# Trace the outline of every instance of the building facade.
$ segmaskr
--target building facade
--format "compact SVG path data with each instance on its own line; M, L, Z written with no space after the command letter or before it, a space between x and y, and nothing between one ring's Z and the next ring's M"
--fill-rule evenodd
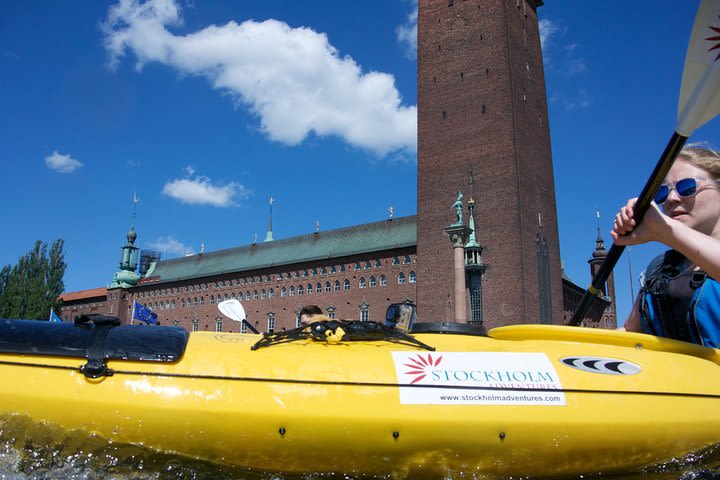
M516 323L561 323L563 310L561 272L553 173L544 77L536 8L543 3L535 0L420 0L418 12L418 257L423 260L419 269L418 312L420 316L453 321L455 309L466 307L454 305L452 252L443 229L448 223L448 210L459 190L473 197L476 203L477 242L483 246L484 273L483 278L484 314L496 325ZM473 191L467 191L468 175L475 178Z
M72 321L76 316L94 313L117 316L123 324L131 323L133 302L139 302L156 312L162 325L179 325L190 331L216 331L245 332L244 327L221 314L217 306L220 301L235 298L241 301L251 324L261 333L297 327L300 307L307 305L318 305L332 318L383 321L388 304L409 301L417 304L418 267L422 264L417 255L416 240L417 221L415 215L311 234L155 262L136 285L116 283L117 273L109 287L65 293L60 297L63 302L60 315L64 321ZM475 282L468 282L467 305L471 310L470 321L490 328L497 325L492 317L487 317L481 276ZM598 301L585 320L588 326L613 328L608 311L611 296ZM563 278L564 318L569 318L583 290L568 279ZM466 247L466 268L470 277L479 272L475 267L482 263L477 246L471 244ZM419 316L418 321L439 321L435 318ZM126 244L122 249L125 259Z

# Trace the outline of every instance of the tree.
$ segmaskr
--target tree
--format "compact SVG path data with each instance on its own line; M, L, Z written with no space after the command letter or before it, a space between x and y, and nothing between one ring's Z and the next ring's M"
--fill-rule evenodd
M0 317L5 318L34 319L43 320L48 319L51 308L56 308L59 304L58 298L64 289L63 277L67 265L64 260L64 242L61 238L52 243L49 253L46 243L38 240L30 251L19 259L18 263L14 266L7 265L0 272Z

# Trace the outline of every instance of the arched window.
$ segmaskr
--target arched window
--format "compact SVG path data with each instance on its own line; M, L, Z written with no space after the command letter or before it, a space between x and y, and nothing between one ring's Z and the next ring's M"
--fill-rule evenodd
M394 257L392 263L392 265L400 265L400 261L399 257Z
M202 307L205 303L205 299L204 298L206 297L202 296L200 298L200 304Z
M364 269L368 269L372 268L372 265L370 261L366 261L364 265Z
M409 274L409 283L416 283L416 275L414 271L411 271Z
M193 321L192 319L192 331L194 332L198 331L199 323L198 319L194 319Z
M229 298L228 293L225 293L224 296L224 300L228 300Z
M329 281L325 283L325 292L327 293L331 292L331 288L332 288L330 283Z
M175 300L172 300L171 304L171 308L174 309L176 308L176 304Z
M292 285L289 289L289 296L291 297L295 296L295 287L293 286Z
M232 292L231 297L231 299L235 299L236 297L236 296L235 292Z
M188 308L192 305L191 300L189 297L186 301L186 304Z
M255 290L252 295L253 300L257 300L258 298L258 292L259 291Z
M269 289L269 295L268 293L270 299L274 298L274 289L272 288Z
M331 274L335 274L336 272L336 268L334 265L330 267L330 272Z
M383 273L380 278L380 286L386 286L387 282L385 275Z
M214 295L211 295L209 301L210 299L210 303L212 306L215 302L215 298Z
M313 288L312 284L308 284L306 288L307 294L310 295L313 293Z
M369 304L366 303L368 302L363 301L359 308L360 308L360 321L364 321L365 322L369 321Z
M360 270L361 268L361 266L359 262L356 262L354 266L354 270Z
M403 264L410 264L411 262L410 256L409 255L405 255L403 260Z
M340 284L339 280L336 280L334 283L334 291L340 291Z
M251 292L248 290L245 294L245 300L248 301L251 299Z
M180 306L180 308L185 308L185 303L184 299L181 299Z
M303 285L299 285L297 291L299 296L304 294L304 289Z
M406 283L406 277L404 273L402 271L398 276L397 278L398 284L402 284L401 285Z
M322 287L321 283L318 282L316 285L316 290L315 288L316 293L321 293L322 291Z
M270 333L274 332L275 326L275 316L273 312L267 314L267 325L268 325L267 329L268 333Z
M170 309L170 301L166 301L165 304L165 309Z
M282 287L281 292L281 298L283 298L287 296L287 292L286 287Z
M262 289L260 293L261 297L261 299L266 299L267 294L265 289Z
M377 259L375 261L375 267L378 268L382 267L382 263L381 260Z
M197 306L198 304L198 300L196 296L193 300L193 306Z
M377 284L376 278L373 276L371 276L369 282L369 287L375 287Z
M349 290L351 287L350 281L347 279L345 279L343 285L343 289L345 290Z
M359 282L359 288L362 289L366 288L366 281L364 277L360 277Z
M217 319L216 317L216 332L222 332L223 326L223 322L222 318L218 317Z

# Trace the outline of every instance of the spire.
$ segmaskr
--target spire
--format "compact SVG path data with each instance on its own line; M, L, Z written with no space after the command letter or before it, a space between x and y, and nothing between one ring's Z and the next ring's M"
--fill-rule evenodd
M264 242L268 242L273 240L272 229L272 208L274 201L275 200L271 197L270 196L269 203L269 218L268 229Z
M475 203L473 198L471 197L468 202L469 216L469 226L471 230L470 234L469 239L465 246L466 248L471 247L476 247L474 248L480 247L476 239L475 231L474 212L474 207Z
M139 200L136 191L133 196L133 210L131 223L131 227L127 235L128 245L133 246L135 241L137 238L137 234L135 231L134 226L136 215L136 206Z
M600 215L599 211L596 211L597 225L597 233L596 246L595 250L592 254L593 258L603 258L607 256L607 251L605 250L604 243L600 230Z
M136 206L139 200L136 193L133 194L133 210L131 227L127 234L127 243L121 247L121 258L118 271L113 275L113 280L109 286L111 288L135 286L141 277L136 272L138 261L138 247L133 246L137 236L134 227L136 212Z

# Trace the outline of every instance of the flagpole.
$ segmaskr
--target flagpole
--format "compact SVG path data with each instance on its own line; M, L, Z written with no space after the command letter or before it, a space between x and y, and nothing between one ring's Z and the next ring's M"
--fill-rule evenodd
M632 272L631 258L630 253L631 249L629 246L627 249L628 268L629 272L631 299L632 303L633 302L635 301L634 288L633 283L634 285L634 280Z

